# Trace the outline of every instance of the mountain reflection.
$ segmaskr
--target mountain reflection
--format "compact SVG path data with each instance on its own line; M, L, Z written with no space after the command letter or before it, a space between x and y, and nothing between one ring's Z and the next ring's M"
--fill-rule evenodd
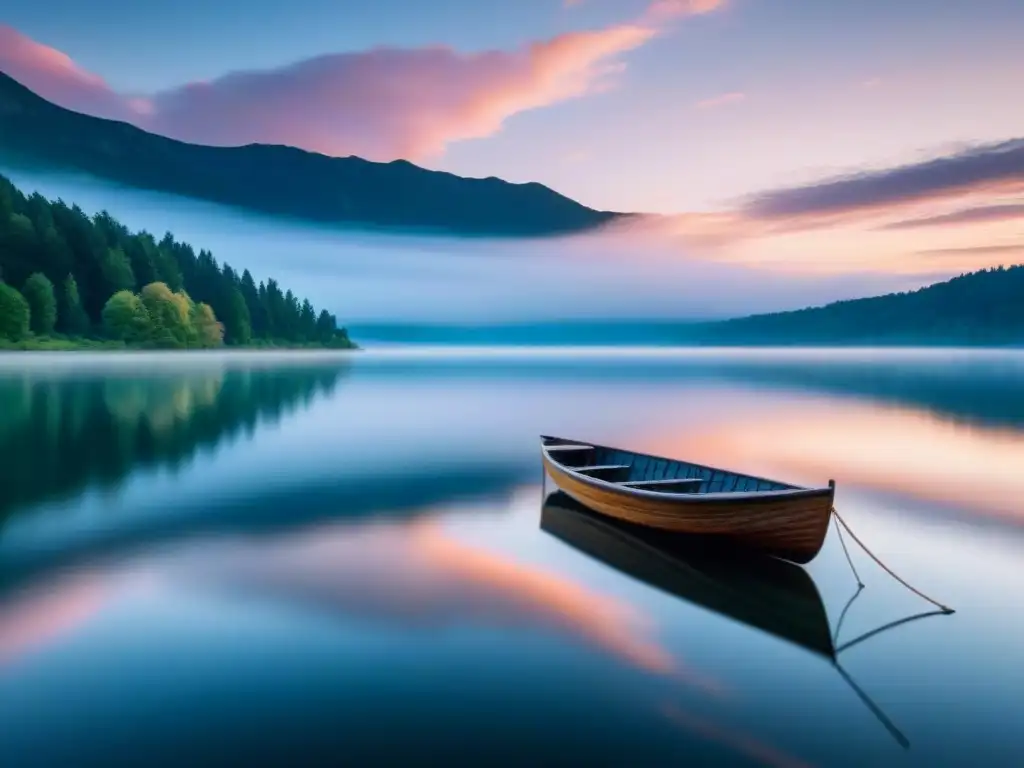
M275 423L290 411L307 404L317 393L330 393L346 369L338 366L216 366L170 372L142 369L73 377L33 369L22 373L0 372L0 520L22 507L72 496L94 487L116 487L135 469L154 467L178 468L204 447L211 447L242 434L251 435L258 422Z

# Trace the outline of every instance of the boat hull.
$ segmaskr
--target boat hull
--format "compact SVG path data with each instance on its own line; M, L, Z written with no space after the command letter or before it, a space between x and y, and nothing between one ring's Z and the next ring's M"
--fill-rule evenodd
M543 457L545 470L559 488L585 507L614 519L676 533L720 536L745 547L801 564L811 561L821 549L826 536L833 504L834 489L826 488L767 494L665 494L647 493L582 476L552 459L545 453Z

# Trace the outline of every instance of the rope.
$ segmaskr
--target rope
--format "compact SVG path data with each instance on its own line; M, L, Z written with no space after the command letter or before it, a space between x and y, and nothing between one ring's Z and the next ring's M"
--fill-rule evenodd
M928 602L938 607L943 613L950 614L954 613L953 609L929 597L912 586L900 577L887 566L863 544L839 514L837 510L833 507L832 512L836 519L859 546L868 555L884 570L897 581L909 590Z
M855 601L860 595L865 587L863 584L859 584L857 590L849 600L840 614L836 628L832 638L833 646L838 646L838 640L843 623L847 615L849 610Z
M833 507L832 511L837 521L836 528L839 539L846 558L857 581L858 587L862 589L865 586L860 578L858 573L854 565L842 534L842 530L839 526L839 520L838 515Z

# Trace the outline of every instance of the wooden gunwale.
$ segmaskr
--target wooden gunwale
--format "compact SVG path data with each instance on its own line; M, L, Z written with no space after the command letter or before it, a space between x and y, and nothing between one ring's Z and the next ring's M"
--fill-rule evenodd
M578 471L588 467L573 467L560 462L549 454L548 448L565 448L565 445L549 446L542 443L542 449L548 464L584 483L602 490L610 490L628 497L642 496L654 500L677 498L681 501L699 501L703 503L719 501L728 502L772 498L782 499L812 497L824 494L834 493L834 483L824 487L805 487L793 485L787 488L777 490L701 493L654 491L625 485L628 481L615 482L582 474ZM617 451L648 459L665 460L676 463L690 465L701 469L749 478L753 480L780 485L790 485L771 479L689 461L657 456L590 443L578 443L580 449L587 448L595 450ZM542 440L563 439L542 436ZM685 481L692 478L679 478Z

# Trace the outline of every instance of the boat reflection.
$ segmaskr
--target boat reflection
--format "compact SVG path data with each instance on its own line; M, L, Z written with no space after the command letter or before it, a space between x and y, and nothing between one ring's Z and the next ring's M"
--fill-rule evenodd
M669 534L601 517L559 490L545 498L541 514L541 529L587 555L627 575L674 596L794 644L827 660L900 745L909 749L909 740L839 665L840 653L886 630L926 616L941 615L941 610L922 613L882 626L838 646L837 639L844 615L864 587L859 587L843 609L834 632L818 588L807 571L793 563L742 551L709 538Z

